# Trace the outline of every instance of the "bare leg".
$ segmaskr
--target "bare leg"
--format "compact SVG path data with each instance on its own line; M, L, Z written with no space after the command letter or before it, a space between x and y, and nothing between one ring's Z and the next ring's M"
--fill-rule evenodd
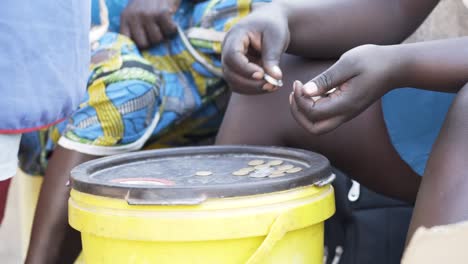
M466 85L458 94L448 114L439 136L435 144L426 168L418 195L413 217L408 236L409 239L417 228L421 226L431 227L437 225L443 225L468 220L468 85Z
M321 136L315 136L308 133L297 124L290 113L288 99L294 79L306 81L311 79L329 66L332 62L313 62L290 56L284 56L282 68L285 72L284 86L277 92L271 94L256 96L247 96L233 93L224 121L217 139L217 144L279 145L307 149L321 153L328 157L332 163L368 187L376 191L411 203L415 201L420 178L399 156L390 141L383 118L380 102L372 106L361 115L332 132Z
M71 170L76 166L95 157L86 155L59 147L57 147L54 152L49 162L44 178L35 215L30 244L27 256L26 263L30 264L33 263L50 264L55 263L73 263L79 254L81 249L81 243L80 234L68 225L68 209L69 188L66 186Z

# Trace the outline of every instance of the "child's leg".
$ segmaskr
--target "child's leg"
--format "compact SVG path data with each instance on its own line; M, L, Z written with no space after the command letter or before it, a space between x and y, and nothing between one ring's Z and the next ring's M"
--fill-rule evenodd
M45 173L34 220L29 250L26 263L73 263L80 250L80 238L79 233L73 230L68 224L68 218L67 203L69 195L69 187L65 186L69 178L71 170L76 166L94 157L139 150L153 132L157 123L156 114L159 108L158 90L160 82L149 63L143 60L138 53L129 54L136 48L130 39L111 33L100 39L103 48L95 52L91 59L93 67L92 81L87 89L87 95L88 101L81 106L70 119L68 127L60 137L59 146L54 150Z
M70 188L65 185L69 179L70 171L76 166L86 161L93 159L95 157L70 150L58 146L54 151L46 170L35 214L30 243L27 256L26 263L73 263L80 252L81 246L80 234L68 225L68 201Z
M222 126L217 140L217 144L237 144L280 145L301 148L319 152L328 157L332 163L365 185L379 192L410 202L414 202L420 178L399 156L393 147L387 133L380 104L376 104L355 119L345 124L338 129L328 134L320 136L315 136L308 133L296 123L290 112L288 98L291 92L293 81L297 79L304 81L310 80L325 69L330 63L320 63L308 61L289 56L284 56L282 68L285 72L284 86L275 93L257 96L249 96L233 94Z
M427 227L448 224L468 220L468 85L466 85L458 94L448 114L439 136L434 146L424 174L418 195L414 213L408 236L409 239L416 229L421 226Z

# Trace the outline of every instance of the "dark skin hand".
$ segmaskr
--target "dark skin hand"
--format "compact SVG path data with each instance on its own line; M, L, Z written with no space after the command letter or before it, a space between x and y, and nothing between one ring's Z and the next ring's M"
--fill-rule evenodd
M451 223L467 219L466 197L467 190L466 167L468 123L466 116L468 101L468 84L459 90L468 80L468 55L466 38L437 42L423 43L390 47L366 46L351 50L355 47L366 44L387 45L398 44L414 31L435 6L439 0L365 0L293 1L279 0L274 3L257 10L231 30L225 39L223 54L224 74L234 92L248 94L257 94L272 91L262 80L264 72L278 79L282 77L281 72L275 69L280 57L276 55L285 52L314 59L337 58L343 55L342 59L329 70L304 86L296 81L294 94L290 97L292 111L297 121L311 133L320 134L330 131L356 116L393 87L423 87L429 90L458 92L457 98L450 111L429 159L419 193L408 238L420 226L430 226ZM317 101L313 98L337 87L336 92ZM377 182L388 182L388 178L377 173ZM261 41L271 42L267 51ZM275 40L269 37L275 31ZM354 123L355 119L342 127Z
M120 29L121 34L128 36L136 43L139 48L145 49L157 44L169 38L175 34L177 30L177 26L172 17L179 6L181 0L132 0L121 14Z
M265 72L276 79L282 79L282 72L278 67L281 54L285 52L305 57L317 59L337 58L351 48L368 43L379 44L396 44L401 42L417 28L438 2L438 0L414 0L410 1L394 0L341 0L319 1L302 0L298 1L277 0L256 10L250 15L232 28L225 39L223 47L223 64L224 76L235 92L247 94L260 94L278 89L266 83L263 78Z
M467 174L468 168L466 160L468 155L466 140L468 133L467 111L468 107L468 68L468 37L454 39L394 46L364 46L353 49L343 55L341 59L323 73L304 85L297 80L294 85L294 90L290 97L291 110L294 117L305 129L314 134L322 134L333 130L349 120L353 119L375 102L386 92L399 87L423 87L428 90L457 93L456 99L453 103L436 142L433 146L422 180L407 238L407 243L420 226L428 227L455 223L468 220L467 194L468 187ZM327 95L326 92L336 87L335 91ZM317 96L325 96L313 99Z
M289 44L290 35L288 27L288 22L281 5L269 4L254 13L241 21L228 33L223 44L223 49L222 57L224 78L231 86L235 91L246 94L260 94L266 91L273 91L277 88L263 80L265 72L274 78L279 80L282 79L282 73L279 67L279 58L286 50Z
M345 122L355 117L391 90L400 87L423 87L428 90L435 90L445 92L457 92L468 80L468 52L465 48L468 44L468 38L459 38L446 40L403 45L387 46L364 45L346 52L337 62L323 73L304 85L297 80L294 85L294 91L290 98L292 114L299 123L311 133L318 134L329 132ZM334 88L333 93L326 94Z

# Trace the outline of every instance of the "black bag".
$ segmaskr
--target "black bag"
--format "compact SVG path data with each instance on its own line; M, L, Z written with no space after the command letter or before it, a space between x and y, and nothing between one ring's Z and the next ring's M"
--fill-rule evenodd
M329 264L396 264L400 263L404 248L406 236L412 212L412 207L403 202L397 201L375 193L361 186L356 182L351 180L340 171L335 170L336 178L334 183L336 203L336 214L325 223L325 252L324 263Z

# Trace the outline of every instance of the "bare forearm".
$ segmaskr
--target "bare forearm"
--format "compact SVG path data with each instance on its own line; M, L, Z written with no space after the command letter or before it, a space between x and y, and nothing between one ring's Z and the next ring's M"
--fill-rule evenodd
M401 68L398 72L397 81L399 87L419 87L423 89L433 90L445 92L458 92L459 89L468 82L468 37L410 44L391 46L388 48L397 56L400 61Z
M281 5L286 11L288 15L291 40L288 50L289 53L314 58L336 58L349 49L364 44L377 44L384 45L400 43L412 33L423 21L439 1L437 0L315 0L301 0L297 1L283 0L276 0L274 4Z

